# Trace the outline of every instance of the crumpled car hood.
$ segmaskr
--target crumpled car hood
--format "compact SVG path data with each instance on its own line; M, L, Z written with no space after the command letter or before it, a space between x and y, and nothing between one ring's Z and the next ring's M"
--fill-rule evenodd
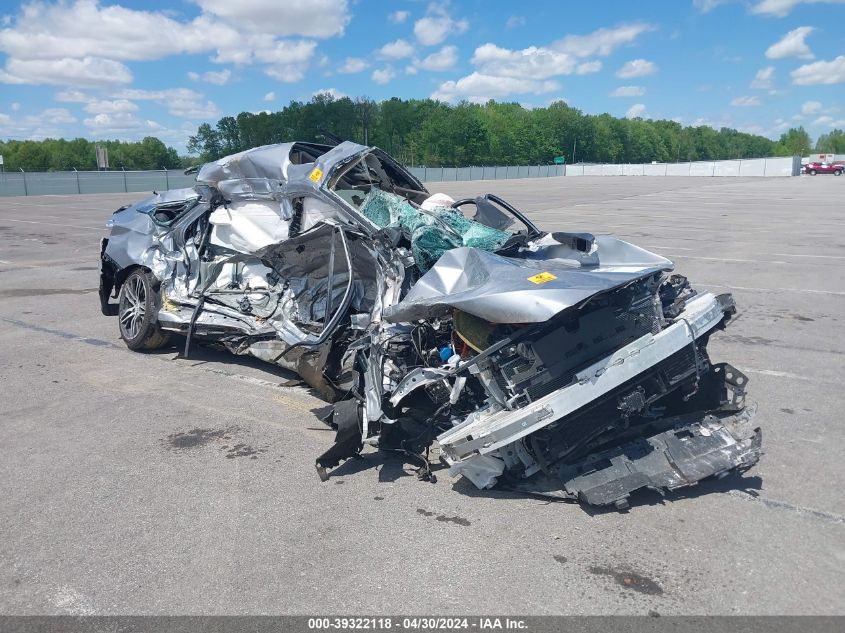
M670 260L611 237L598 236L595 251L580 258L566 258L526 259L505 257L478 249L462 247L447 251L429 271L419 279L401 302L385 310L384 319L394 323L438 317L456 308L493 323L529 323L544 322L563 310L579 303L598 293L616 288L629 282L662 270L670 270L674 267ZM542 253L531 253L535 257L543 257ZM603 253L610 254L605 260Z

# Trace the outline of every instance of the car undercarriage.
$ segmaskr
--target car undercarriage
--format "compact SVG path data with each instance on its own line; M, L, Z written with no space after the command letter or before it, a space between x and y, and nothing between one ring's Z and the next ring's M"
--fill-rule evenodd
M368 446L404 453L420 463L419 477L433 480L428 451L436 442L452 476L463 476L480 489L498 487L624 509L636 489L672 490L753 466L761 455L761 431L753 424L754 405L745 403L747 378L731 364L710 362L706 346L711 335L727 326L736 311L732 297L695 289L665 258L608 235L540 230L520 211L494 194L459 200L430 192L409 172L380 150L347 142L334 146L292 142L253 149L201 166L195 188L165 192L117 211L110 221L111 236L102 243L100 297L103 314L117 315L121 336L131 350L155 349L175 335L184 337L184 356L199 341L291 369L334 407L326 420L336 431L335 442L315 461L320 478Z

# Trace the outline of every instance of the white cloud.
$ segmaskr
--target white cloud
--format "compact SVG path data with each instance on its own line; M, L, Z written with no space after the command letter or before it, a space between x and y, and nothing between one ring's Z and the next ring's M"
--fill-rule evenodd
M335 100L338 100L349 97L349 95L338 90L334 88L326 88L322 89L319 89L312 94L312 97L315 97L319 95L326 95L330 97Z
M405 10L399 10L392 13L388 16L389 20L395 24L400 24L405 23L410 15L410 12Z
M632 97L645 95L646 90L642 86L620 86L609 94L610 97Z
M214 53L213 62L243 64L261 62L271 65L271 75L293 76L298 73L278 67L300 65L300 78L316 46L315 42L277 39L296 35L319 38L341 35L349 19L348 0L192 0L203 10L197 17L187 20L167 11L129 9L119 5L104 6L97 0L66 0L57 3L35 2L24 4L16 18L0 31L0 52L6 55L5 70L0 71L0 83L103 85L129 83L133 77L123 62L160 59L179 54ZM219 71L216 82L222 82L226 71Z
M499 98L512 95L542 94L558 90L560 85L550 79L560 76L577 74L581 75L598 72L602 67L601 59L583 60L585 53L601 55L608 54L615 47L634 38L645 29L652 28L647 25L635 25L616 29L602 29L586 36L571 36L557 42L551 47L532 46L517 50L505 48L492 43L486 43L476 48L470 61L475 67L475 71L459 79L445 82L432 94L432 98L447 101L466 99L476 102L485 102L491 98ZM577 53L564 50L568 48Z
M845 127L845 119L841 119L837 120L832 117L828 115L824 115L819 117L813 121L812 125L817 126L824 126L832 128L840 128Z
M790 73L793 84L800 85L827 85L841 83L845 83L845 55L841 55L830 61L820 61L805 65L798 68Z
M602 69L603 63L599 60L595 60L591 61L582 63L577 66L575 71L577 75L583 75L598 72Z
M361 72L369 67L369 62L362 58L351 57L347 57L342 64L337 70L339 73L346 74L351 74Z
M446 6L434 3L429 6L427 15L415 22L413 30L417 41L424 46L434 46L439 44L451 35L461 34L467 31L469 24L467 20L463 19L456 20L450 15Z
M837 3L841 3L845 0L759 0L751 9L751 13L777 17L784 17L790 13L792 9L800 4L820 4L824 3L828 4Z
M414 75L418 74L418 69L412 64L405 67L405 73L409 75Z
M612 28L601 28L586 35L568 35L552 44L551 48L577 57L608 56L617 48L623 45L632 43L642 34L656 29L653 25L639 22L635 23L625 24Z
M74 123L78 120L66 109L62 108L49 108L42 111L37 117L46 123L59 124Z
M305 75L305 69L294 65L278 65L280 66L268 67L264 71L267 76L284 83L295 83L301 81Z
M481 75L536 79L543 79L558 75L566 75L574 73L578 62L573 55L549 49L534 46L520 50L512 50L500 47L491 43L477 47L471 60Z
M449 81L442 83L438 89L431 95L432 99L449 102L459 99L466 99L470 101L483 103L492 98L502 97L514 94L542 94L559 90L561 86L555 81L542 81L534 79L487 75L475 72L456 81Z
M20 118L14 117L4 114L0 114L0 135L16 138L41 139L51 137L65 136L65 129L60 126L76 123L77 119L65 108L49 108Z
M213 119L219 117L221 113L219 109L213 102L205 100L202 94L187 88L173 88L161 90L125 89L115 93L111 96L118 99L125 99L135 101L153 101L167 108L169 113L177 117L187 119Z
M102 86L131 83L133 75L124 64L113 60L91 57L85 57L81 59L68 58L54 59L37 59L25 60L14 58L8 58L4 70L0 70L0 83L21 84L39 84L85 86Z
M732 0L693 0L693 6L701 13L707 13L719 6L734 1Z
M277 36L297 35L324 38L342 35L350 19L347 0L192 0L207 13L219 17L224 21L260 33L271 33Z
M29 60L36 59L55 59L65 57L107 56L115 60L134 60L155 59L182 52L199 52L210 47L198 41L196 35L187 38L187 25L158 12L133 10L118 6L101 7L95 0L77 0L53 4L34 2L24 5L13 27L0 31L0 49L13 58Z
M304 66L309 61L316 49L316 43L308 40L279 40L274 42L272 46L263 47L255 50L255 58L260 61L270 64L293 65Z
M84 111L95 114L113 114L121 112L134 112L138 110L138 106L134 103L126 99L104 100L92 99L85 106Z
M270 91L264 95L263 99L266 103L267 102L275 101L276 97L276 93L274 91Z
M374 70L371 76L372 80L379 85L383 85L388 83L394 79L396 75L395 71L390 65L383 68Z
M798 57L804 59L812 59L814 56L805 41L806 37L815 30L813 27L803 26L790 31L780 40L768 48L765 54L769 59L780 59L790 57Z
M91 100L91 97L78 90L69 89L58 92L54 97L55 100L60 102L77 103L86 103Z
M228 83L231 77L231 72L228 68L218 72L214 71L210 71L203 73L189 72L188 77L193 81L200 81L217 85L224 85Z
M155 133L163 129L161 125L151 120L139 118L135 115L131 113L119 113L109 114L103 113L98 114L94 117L84 119L83 123L89 129L89 133L96 136L113 135L122 135L130 133Z
M396 41L387 43L380 48L376 53L379 58L384 59L396 60L411 57L414 53L414 46L404 39L397 39Z
M807 115L814 114L818 112L822 109L822 104L817 101L807 101L802 105L801 112L802 114Z
M750 85L751 89L771 89L773 85L773 81L775 70L774 66L768 66L758 71L755 76Z
M730 105L740 107L749 107L758 106L762 105L762 104L758 96L741 96L733 99L730 103Z
M525 26L526 20L524 16L513 15L508 18L505 24L505 29L510 30L520 27Z
M643 59L635 59L625 63L616 73L616 76L620 78L631 78L650 75L656 73L658 69L657 65L650 61Z
M266 75L281 82L290 83L299 81L304 77L308 67L308 63L315 50L316 42L303 40L297 41L285 40L275 42L273 46L265 49L259 49L255 51L255 58L268 65L263 69Z
M12 111L16 112L20 110L22 105L18 102L12 102L10 108L11 106Z
M629 119L639 118L643 116L646 110L646 106L642 103L638 103L631 106L626 112L625 117Z
M430 71L444 71L452 69L458 63L458 50L456 46L449 45L442 48L438 51L429 55L420 61L416 61L415 64L418 68Z

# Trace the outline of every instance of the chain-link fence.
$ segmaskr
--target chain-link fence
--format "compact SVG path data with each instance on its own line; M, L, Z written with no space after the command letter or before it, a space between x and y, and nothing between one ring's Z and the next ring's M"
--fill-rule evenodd
M0 196L15 196L61 194L80 194L157 191L193 186L196 178L192 175L185 175L182 170L156 170L154 171L98 171L44 172L10 172L0 173Z
M415 167L408 169L423 182L439 182L539 178L565 176L723 176L761 177L796 176L800 173L801 158L797 157L748 159L723 161L705 161L686 163L604 164L506 166L436 167ZM193 175L186 175L180 170L143 171L25 172L20 171L0 173L0 196L15 196L61 194L77 194L160 191L193 186L195 179Z
M79 194L158 191L193 186L195 182L194 175L186 175L180 170L152 170L148 171L124 171L12 172L0 173L0 196L16 196L62 194ZM564 165L536 165L532 166L495 166L454 168L442 167L416 167L409 170L423 182L483 180L495 180L515 178L529 178L564 176Z

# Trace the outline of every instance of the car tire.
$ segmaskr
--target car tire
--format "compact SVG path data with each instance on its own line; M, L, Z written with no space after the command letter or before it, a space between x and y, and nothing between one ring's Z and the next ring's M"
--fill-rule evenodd
M815 176L817 173L818 172L814 169L810 169L812 170L809 170L809 174Z
M843 171L841 170L836 170L835 172L834 170L834 175L837 176L838 176L842 175Z
M120 336L130 350L151 350L160 348L168 342L169 335L161 330L157 318L159 306L158 281L146 270L138 268L130 273L121 286L118 304L118 321Z

